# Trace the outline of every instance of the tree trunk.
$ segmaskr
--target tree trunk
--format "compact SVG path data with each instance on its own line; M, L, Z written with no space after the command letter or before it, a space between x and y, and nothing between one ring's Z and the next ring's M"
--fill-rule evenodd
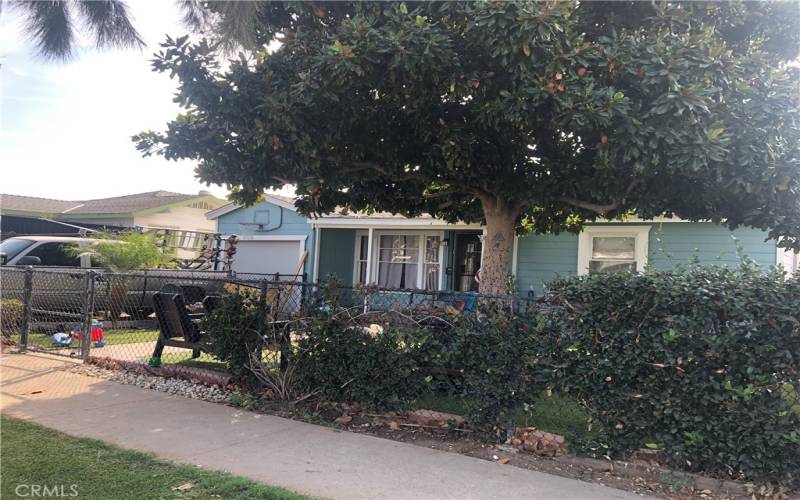
M511 268L516 222L520 209L510 204L496 201L487 197L481 199L486 223L486 229L482 247L482 253L479 292L490 294L506 294L510 292L507 285Z

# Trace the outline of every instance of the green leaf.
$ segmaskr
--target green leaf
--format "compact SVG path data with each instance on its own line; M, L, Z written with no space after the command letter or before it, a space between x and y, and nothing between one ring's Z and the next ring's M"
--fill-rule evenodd
M713 141L722 134L725 130L724 128L717 128L708 133L708 140Z

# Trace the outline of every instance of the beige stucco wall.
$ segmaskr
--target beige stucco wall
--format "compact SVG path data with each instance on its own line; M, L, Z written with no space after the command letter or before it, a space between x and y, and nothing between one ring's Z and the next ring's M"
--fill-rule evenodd
M135 217L134 222L136 226L170 229L178 229L190 231L215 232L216 228L216 221L206 219L205 214L208 210L188 207L172 207L159 212Z

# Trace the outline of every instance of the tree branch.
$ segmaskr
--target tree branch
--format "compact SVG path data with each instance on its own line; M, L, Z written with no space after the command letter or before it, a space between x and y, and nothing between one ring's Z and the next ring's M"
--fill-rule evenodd
M373 162L353 160L353 161L348 160L342 161L344 160L328 157L323 158L323 160L344 169L346 172L351 173L367 170L374 170L388 177L393 180L404 180L403 178L399 178L388 171L381 165Z
M610 203L604 204L579 200L569 197L562 197L556 198L556 200L581 208L595 212L601 215L605 215L609 212L616 209L625 204L628 197L635 187L641 183L641 179L633 179L626 189L623 195Z

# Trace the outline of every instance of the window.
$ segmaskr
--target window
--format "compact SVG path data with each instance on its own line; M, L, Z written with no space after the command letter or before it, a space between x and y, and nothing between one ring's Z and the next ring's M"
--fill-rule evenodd
M80 258L72 254L70 249L73 245L62 243L52 242L54 243L45 243L38 246L25 255L30 256L35 256L41 259L40 266L75 267L81 267Z
M420 249L419 245L420 237L405 235L381 235L379 239L377 285L388 288L412 288L417 287L417 279Z
M12 259L21 252L33 244L33 240L14 238L10 238L0 242L0 253L3 257L3 264Z
M201 233L190 231L179 231L180 235L179 248L193 250L198 248L202 242L203 236L205 236Z
M374 243L372 275L371 281L382 287L403 289L408 288L435 290L439 289L442 267L440 258L441 235L420 233L390 234L376 232ZM356 237L354 277L354 283L366 283L369 258L369 234L359 233Z
M423 277L423 284L422 288L426 290L437 290L439 287L440 266L439 258L440 236L425 236L425 251Z
M368 251L368 235L365 234L357 236L356 259L355 282L361 284L365 284L367 278L366 271L367 273Z
M593 226L585 229L579 236L578 263L578 275L594 273L629 271L643 271L647 263L648 241L650 226Z

